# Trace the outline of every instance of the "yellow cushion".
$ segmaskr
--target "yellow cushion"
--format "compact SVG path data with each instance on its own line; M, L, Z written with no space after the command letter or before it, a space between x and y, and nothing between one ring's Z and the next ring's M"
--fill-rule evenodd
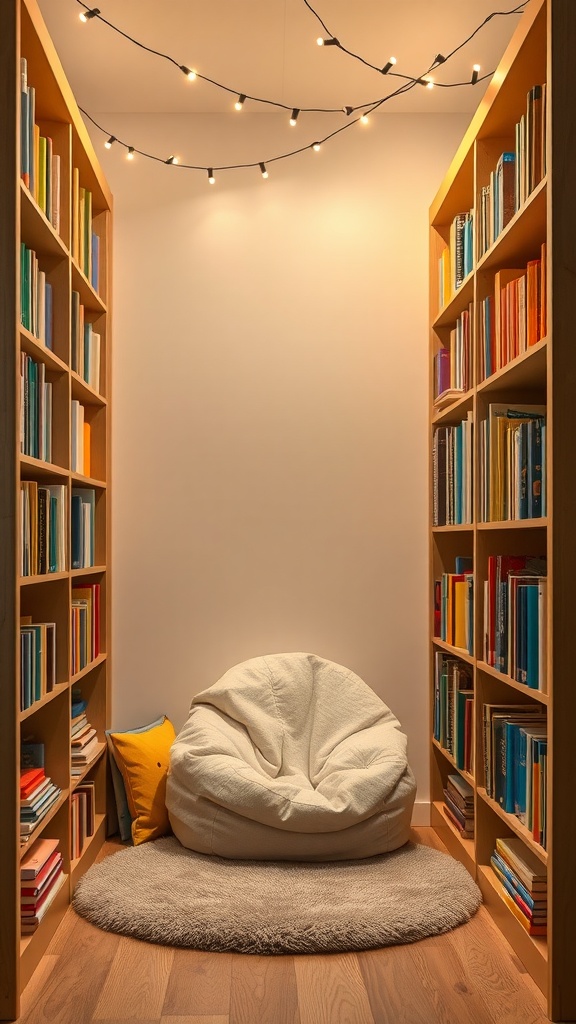
M135 845L160 837L170 831L169 821L165 803L166 781L170 759L170 748L175 738L174 726L165 717L161 724L142 733L109 733L114 747L115 759L124 781L129 808L132 818L132 836Z

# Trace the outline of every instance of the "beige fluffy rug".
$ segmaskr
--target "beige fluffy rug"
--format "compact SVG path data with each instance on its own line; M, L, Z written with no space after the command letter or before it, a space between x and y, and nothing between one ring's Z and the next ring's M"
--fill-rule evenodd
M365 949L410 942L447 931L470 919L481 903L481 893L464 867L452 857L427 847L410 843L394 853L358 861L313 863L235 861L196 854L182 847L175 838L167 838L116 853L90 868L76 888L72 904L77 912L99 927L150 942L206 950L266 954L328 952Z

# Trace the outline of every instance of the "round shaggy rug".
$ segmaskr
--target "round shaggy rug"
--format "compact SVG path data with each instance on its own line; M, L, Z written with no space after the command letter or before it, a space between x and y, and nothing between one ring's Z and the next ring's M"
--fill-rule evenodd
M72 904L77 912L99 927L150 942L205 950L268 954L351 951L410 942L447 931L468 920L480 906L481 893L464 867L451 856L411 842L396 852L363 860L321 863L235 861L197 854L182 847L175 838L165 838L117 853L90 868L75 890Z

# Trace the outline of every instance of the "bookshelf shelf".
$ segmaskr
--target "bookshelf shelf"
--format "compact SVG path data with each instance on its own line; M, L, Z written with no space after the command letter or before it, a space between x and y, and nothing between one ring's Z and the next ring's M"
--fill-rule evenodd
M474 392L472 391L467 391L456 398L448 404L440 406L435 400L434 406L434 410L432 422L438 424L451 421L463 416L467 411L472 409Z
M468 530L430 528L430 634L437 629L439 612L451 638L473 631L475 658L431 636L433 655L443 652L471 665L474 751L475 837L465 853L442 817L443 790L451 761L431 738L432 821L479 882L491 915L546 996L549 1017L556 1022L576 1021L576 984L571 939L576 912L574 876L576 816L571 813L576 689L573 685L576 557L572 511L576 500L573 429L576 350L574 343L574 244L576 221L572 173L576 165L576 137L572 125L573 54L576 50L576 4L571 0L530 0L430 209L429 397L430 513L444 514L442 485L446 479L446 506L469 507L469 483L472 478L476 518ZM489 861L498 838L515 838L547 868L547 937L530 937L501 896ZM506 748L508 772L517 752L507 741L525 736L527 745L527 794L536 813L545 817L546 851L516 816L508 814L485 791L485 755L501 782ZM492 229L495 194L504 199L500 209L509 221L445 308L438 312L439 283L462 273L470 254L469 223L474 222L476 252ZM484 662L485 636L488 630L492 649L503 628L513 664L534 680L546 678L546 693L522 684ZM472 397L439 411L432 401L437 380L446 388L468 374L472 364ZM545 517L479 523L478 511L489 506L538 510L544 476ZM429 709L438 736L438 697L445 699L448 676L439 657L432 656ZM484 365L496 365L521 349L525 350L484 380ZM508 781L516 792L523 780L524 762ZM503 723L509 706L519 709L505 731L498 722ZM472 439L459 425L471 411ZM522 714L537 724L520 733ZM485 733L484 722L489 715L494 727ZM528 561L546 556L546 566ZM506 411L516 409L522 415L505 417ZM458 705L470 713L469 700ZM465 308L470 315L455 323Z
M437 526L432 527L433 532L438 534L445 533L452 533L473 532L473 524L455 524L457 525Z
M0 6L0 34L5 89L0 106L0 249L3 255L0 271L0 378L3 383L0 421L0 585L4 602L0 619L0 673L4 682L0 735L0 804L3 810L3 834L0 852L0 1021L18 1018L20 993L38 964L69 903L76 881L95 857L106 835L107 765L105 730L109 725L111 620L110 511L111 278L112 198L83 121L35 0L6 0ZM57 840L67 874L63 885L34 935L20 939L20 862L41 836ZM97 500L95 531L97 567L20 577L20 551L39 552L38 566L46 563L42 545L56 537L55 565L69 565L72 546L72 488L95 489ZM24 845L20 846L20 744L31 744L28 756L44 763L46 773L61 789L61 795ZM46 383L43 410L51 409L51 463L21 453L20 395L23 371L27 374L24 399L44 394L29 383ZM83 773L94 786L75 794L79 779L71 780L70 734L73 702L80 698L86 702L86 716L100 743L97 755ZM98 825L87 851L69 873L71 820L79 805L93 801ZM89 429L91 477L72 472L70 458L78 411L71 401L81 402ZM82 628L85 642L101 643L107 651L70 679L74 637ZM87 342L91 381L99 380L100 394L71 369L71 357L83 352ZM40 417L25 414L26 451L42 451L33 438ZM39 692L54 682L53 689L22 712L20 692ZM80 292L88 332L82 339L74 290ZM65 537L56 528L59 503L63 501L66 512ZM26 516L21 516L21 482L28 482ZM98 617L82 613L92 600L100 602ZM99 621L101 638L88 636L93 622ZM53 489L39 500L34 485ZM50 349L29 328L52 340ZM52 516L51 532L42 525ZM84 508L92 497L83 493ZM38 648L41 676L38 690Z
M99 746L97 751L91 761L85 767L80 775L71 778L70 789L72 793L76 788L92 770L105 753L106 747L106 743L101 743Z
M474 785L474 776L464 769L458 767L454 758L447 749L442 746L439 741L433 738L432 742L438 751L442 754L455 770L457 772L472 785Z
M477 791L479 796L508 826L535 854L542 863L546 865L548 862L548 852L538 843L534 840L529 830L521 823L517 817L504 811L496 801L489 797L484 787L478 787Z
M71 861L70 869L71 891L73 891L78 880L81 876L93 862L104 840L105 836L106 821L105 815L97 813L95 817L95 830L93 836L88 837L83 848L80 858Z
M461 836L453 824L446 816L443 811L443 803L435 800L432 805L432 813L431 822L441 834L445 844L452 854L458 858L468 869L472 873L474 865L474 840L466 839Z

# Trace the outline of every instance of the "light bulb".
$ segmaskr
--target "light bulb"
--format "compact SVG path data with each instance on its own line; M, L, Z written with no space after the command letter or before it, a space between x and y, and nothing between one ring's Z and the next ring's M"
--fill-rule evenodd
M430 78L426 82L426 88L430 90L434 88L434 80Z
M241 111L243 107L244 103L246 99L246 95L244 94L240 94L235 104L235 108L237 111Z
M265 165L262 161L258 164L263 178L266 179L268 178L268 173Z
M324 40L322 37L318 37L316 41L318 46L323 46L324 44Z
M179 162L178 157L172 155L165 161L167 165L168 164L173 165L177 165Z
M104 143L105 148L110 149L115 141L117 140L114 136L110 136L108 140Z
M353 112L354 108L351 106L347 105L342 108L344 113L348 116L350 116Z
M391 69L395 66L397 62L396 58L391 56L385 66L382 69L382 74L388 74Z
M289 122L291 126L295 126L297 122L298 117L300 113L300 110L296 108L292 109L292 114L290 118L290 122Z
M364 125L368 124L369 120L368 115L364 114L362 114L360 118L360 123Z
M131 147L128 147L128 151L126 157L129 161L134 159L134 147L129 146Z
M184 65L180 65L179 68L187 78L191 81L195 80L197 76L197 72L191 69Z
M319 152L321 148L321 146L320 142L316 142L312 144L312 148L315 152Z
M214 173L212 168L208 168L207 170L208 176L208 180L210 184L214 184L215 180Z
M477 83L479 74L481 68L479 64L474 64L472 74L471 81L472 86Z
M81 12L79 16L81 21L84 23L86 23L100 14L100 10L96 8L87 10Z

